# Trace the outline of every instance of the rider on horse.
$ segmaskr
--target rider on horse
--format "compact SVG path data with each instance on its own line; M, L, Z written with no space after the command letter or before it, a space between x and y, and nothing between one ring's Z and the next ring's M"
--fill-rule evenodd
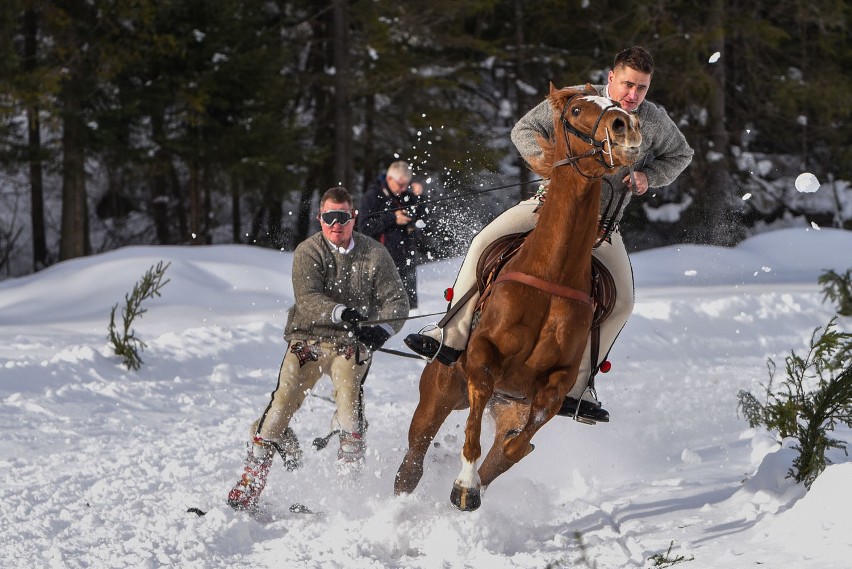
M587 343L576 387L567 398L559 414L584 418L592 423L609 421L609 415L597 400L593 379L633 310L634 298L632 269L618 225L632 192L642 196L648 189L669 185L690 164L693 153L684 136L662 107L645 100L654 70L652 54L637 45L616 54L606 85L593 86L599 94L619 103L623 108L639 117L642 142L640 155L635 165L635 173L624 168L604 177L601 198L600 222L605 239L599 240L593 254L611 273L615 281L616 303L610 315L600 326L600 338L595 365L591 366L592 342ZM467 345L478 298L476 269L482 254L489 245L502 236L529 231L536 225L536 212L546 193L545 186L533 197L523 201L506 211L481 230L473 240L453 286L454 296L447 316L436 327L419 334L410 334L405 340L406 345L421 356L452 366ZM536 136L551 139L554 135L550 103L545 100L526 114L512 129L512 140L527 163L541 152Z

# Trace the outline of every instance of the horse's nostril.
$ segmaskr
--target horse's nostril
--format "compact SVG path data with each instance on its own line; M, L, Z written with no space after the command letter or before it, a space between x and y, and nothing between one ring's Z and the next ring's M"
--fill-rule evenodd
M620 118L616 118L612 123L611 127L613 132L619 134L623 133L626 129L626 124L624 120Z

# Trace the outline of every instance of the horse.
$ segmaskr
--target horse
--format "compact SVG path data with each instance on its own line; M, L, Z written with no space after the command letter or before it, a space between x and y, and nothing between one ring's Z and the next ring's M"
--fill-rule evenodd
M550 182L545 199L539 210L537 224L482 297L486 299L465 351L451 367L434 361L425 366L419 382L419 401L409 427L407 451L395 477L394 494L412 493L422 476L425 455L438 430L453 410L469 409L461 455L462 468L452 487L450 501L461 511L475 511L481 504L481 490L532 451L531 437L556 414L575 382L590 330L594 310L592 297L592 251L599 233L601 177L616 168L634 164L641 140L638 117L623 110L618 104L598 95L589 84L584 90L557 89L551 84L548 99L553 110L554 133L550 140L540 136L541 158L530 161L529 168ZM492 446L480 467L482 418L487 406L497 426Z

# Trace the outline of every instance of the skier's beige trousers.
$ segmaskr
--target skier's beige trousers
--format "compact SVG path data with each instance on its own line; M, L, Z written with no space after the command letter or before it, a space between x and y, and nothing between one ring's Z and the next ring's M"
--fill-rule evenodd
M357 364L354 357L346 357L340 354L335 344L326 342L312 345L312 352L319 358L314 361L309 359L300 363L300 356L292 349L296 343L291 342L280 367L278 383L262 416L252 424L250 437L258 436L264 439L280 441L294 414L299 409L308 393L313 389L319 379L325 374L331 378L334 398L337 406L333 427L349 432L363 433L363 413L361 398L361 386L362 380L369 366L369 362Z

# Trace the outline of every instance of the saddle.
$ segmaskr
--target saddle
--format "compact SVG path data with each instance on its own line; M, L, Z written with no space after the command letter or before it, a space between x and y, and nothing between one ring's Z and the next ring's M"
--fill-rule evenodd
M500 271L511 258L519 251L530 231L506 235L496 240L486 248L479 260L476 272L477 287L480 297L477 310L481 310ZM616 298L616 290L614 280L609 270L597 259L592 256L592 280L591 295L594 313L592 324L592 329L597 328L612 312Z

